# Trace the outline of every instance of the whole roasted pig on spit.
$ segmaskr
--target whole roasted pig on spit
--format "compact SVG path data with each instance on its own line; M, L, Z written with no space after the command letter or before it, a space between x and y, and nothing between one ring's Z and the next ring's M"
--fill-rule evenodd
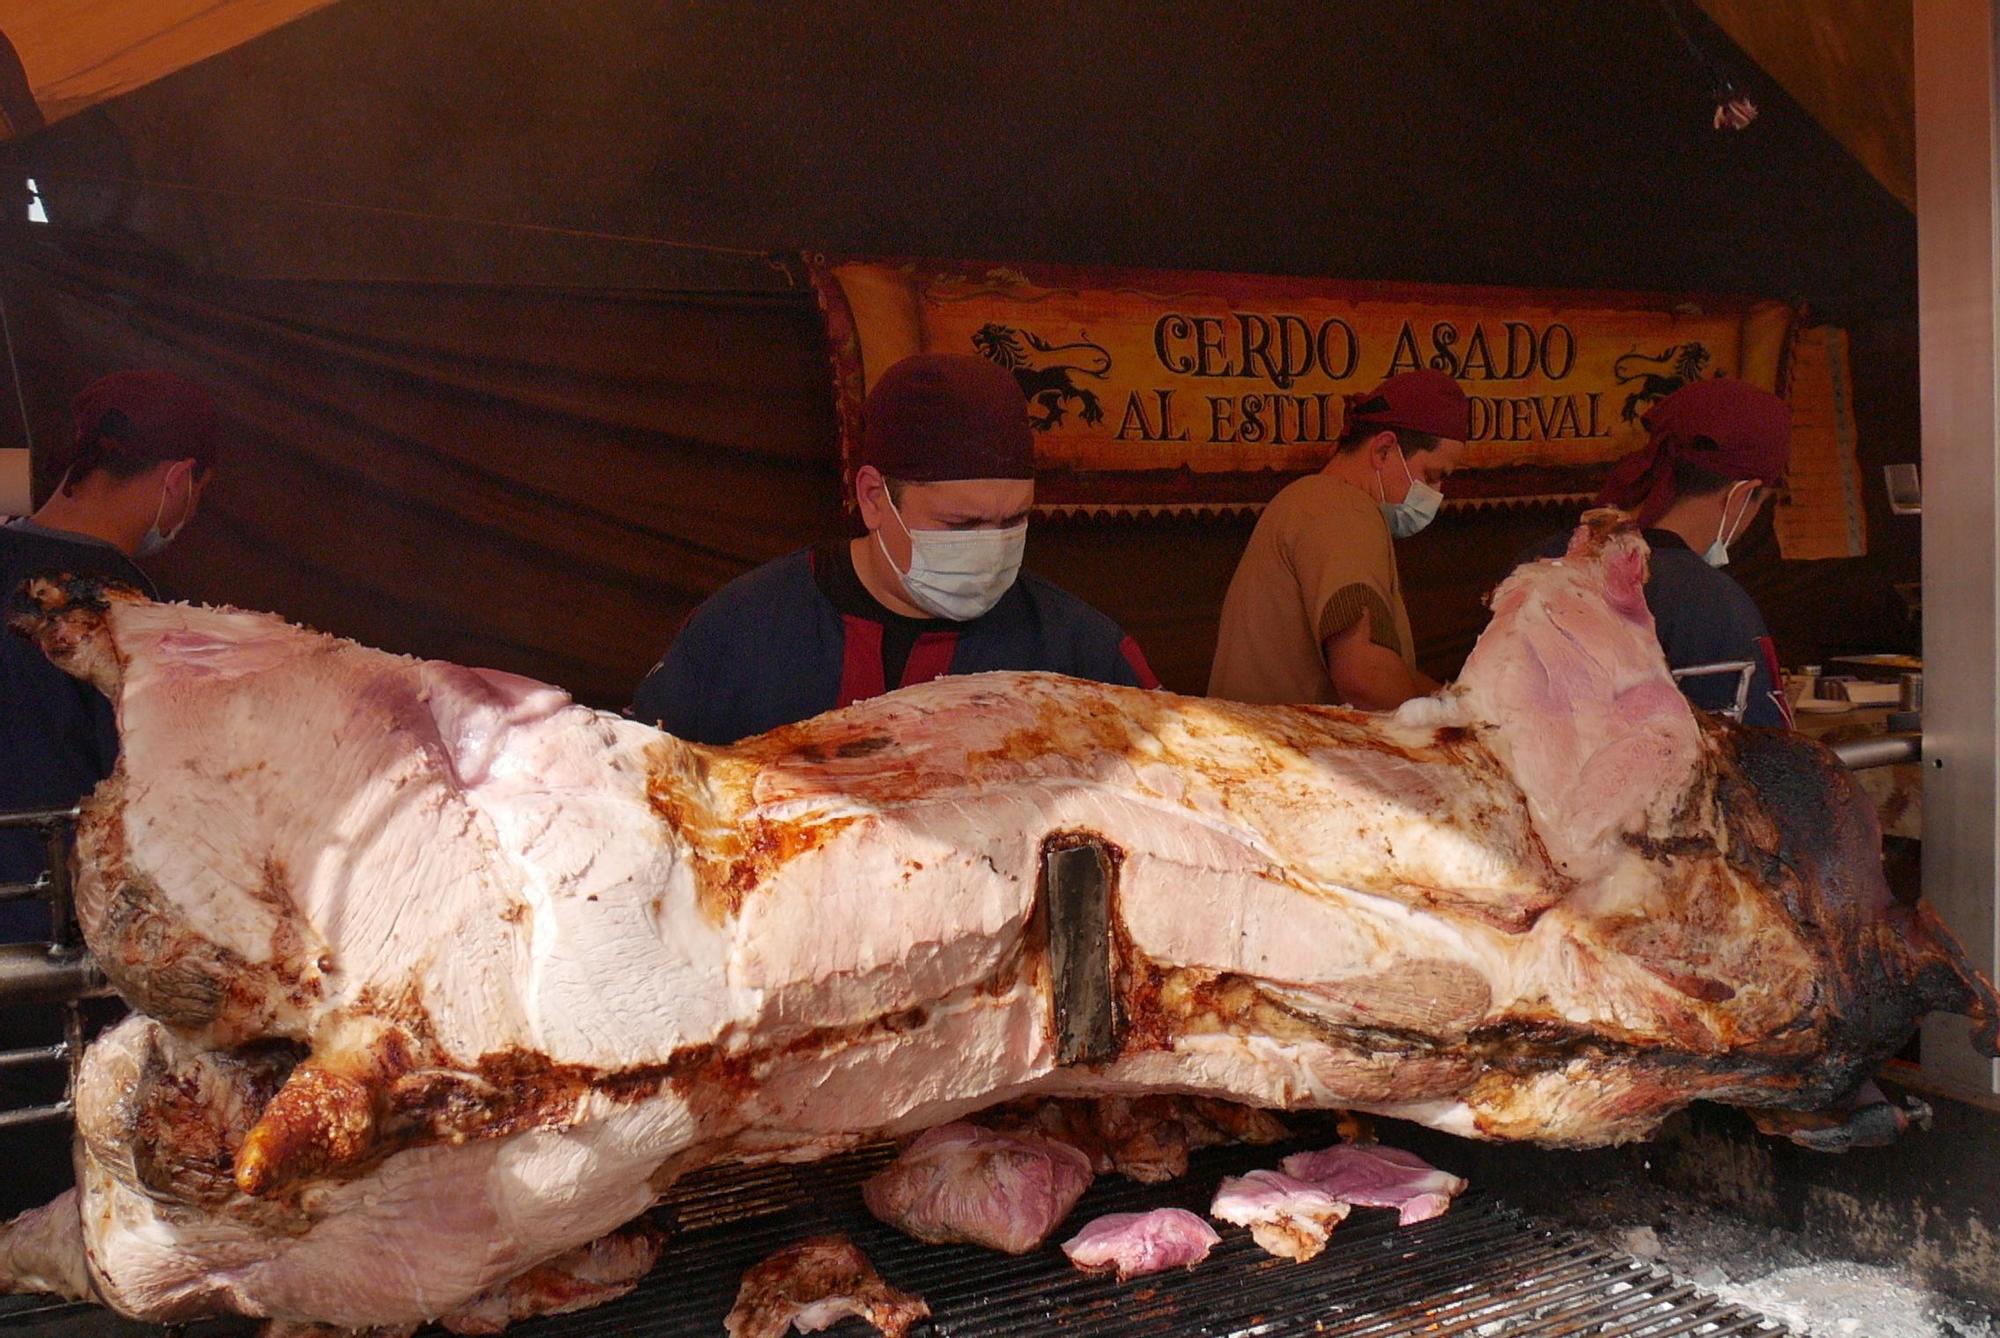
M158 603L82 581L38 579L18 597L12 625L116 702L124 752L78 829L79 910L91 951L136 1013L91 1046L76 1094L80 1187L0 1236L0 1277L161 1321L221 1311L358 1327L533 1313L536 1287L612 1294L651 1258L640 1242L590 1253L690 1168L727 1159L806 1158L1030 1095L1193 1094L1279 1108L1352 1107L1477 1137L1580 1146L1637 1139L1695 1098L1789 1112L1833 1107L1934 1008L1968 1014L1990 1054L2000 1005L1928 908L1891 898L1871 806L1833 757L1808 741L1697 716L1668 677L1644 600L1645 544L1615 513L1592 513L1563 557L1515 572L1456 685L1392 714L1234 705L1024 673L947 678L719 749L688 744L516 677L384 654L255 613ZM1095 861L1095 912L1053 906L1047 869L1079 849Z

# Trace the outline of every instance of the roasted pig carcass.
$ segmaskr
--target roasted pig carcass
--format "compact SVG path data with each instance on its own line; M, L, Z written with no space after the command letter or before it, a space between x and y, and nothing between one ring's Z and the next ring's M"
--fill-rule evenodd
M82 581L31 581L11 623L116 702L124 752L78 831L79 910L93 955L138 1014L95 1043L77 1089L80 1187L73 1207L23 1219L0 1243L15 1285L90 1291L125 1313L162 1320L225 1310L366 1327L447 1315L634 1219L687 1168L721 1160L811 1157L873 1136L904 1136L1022 1096L1196 1095L1277 1108L1337 1107L1402 1117L1466 1135L1580 1146L1642 1137L1691 1099L1813 1111L1849 1093L1933 1008L1971 1014L1990 1053L2000 1006L1928 909L1890 897L1872 808L1834 758L1808 741L1697 717L1667 676L1642 596L1647 551L1635 531L1600 512L1579 529L1566 557L1521 568L1493 596L1493 619L1455 686L1393 714L1234 705L1024 673L947 678L719 749L690 745L519 678L383 654L254 613L162 604ZM1043 871L1088 847L1102 876L1056 882ZM1065 888L1058 936L1046 885Z

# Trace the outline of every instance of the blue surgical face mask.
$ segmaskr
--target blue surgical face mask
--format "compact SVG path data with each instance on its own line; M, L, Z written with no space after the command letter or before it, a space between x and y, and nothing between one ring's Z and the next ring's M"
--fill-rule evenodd
M903 521L893 501L888 501L889 510L910 540L912 553L909 571L898 573L911 602L932 616L967 622L988 612L1016 581L1024 554L1027 522L1005 529L977 529L957 531L911 531ZM885 559L889 557L878 527L875 537Z
M139 542L135 555L142 557L155 555L161 551L181 532L193 512L191 491L180 521L170 530L163 532L160 527L171 482L170 478L163 485L154 521ZM186 486L192 489L191 478Z
M1405 497L1400 503L1390 504L1384 500L1378 502L1394 538L1409 537L1423 530L1434 518L1443 500L1443 494L1429 483L1414 478L1399 443L1399 458L1410 485ZM1385 499L1387 493L1377 466L1378 482Z
M1735 525L1730 522L1730 509L1735 497L1735 490L1733 486L1726 498L1716 538L1703 553L1704 560L1712 567L1719 568L1727 565L1729 559L1728 544L1735 536L1735 531L1754 508L1754 502L1737 515ZM1757 485L1755 481L1750 481L1750 492L1745 495L1754 499Z

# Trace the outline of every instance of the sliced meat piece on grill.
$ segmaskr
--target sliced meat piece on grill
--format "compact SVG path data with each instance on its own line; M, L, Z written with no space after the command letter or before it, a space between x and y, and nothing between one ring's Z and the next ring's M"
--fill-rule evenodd
M1031 1133L994 1130L961 1121L927 1130L890 1165L863 1185L864 1200L875 1217L917 1238L934 1243L969 1243L1018 1254L1035 1248L1055 1230L1094 1178L1089 1157L1072 1146Z
M1218 1220L1249 1228L1258 1244L1273 1255L1303 1261L1322 1253L1333 1228L1348 1215L1352 1207L1323 1188L1282 1173L1259 1169L1240 1177L1224 1178L1211 1205L1209 1214Z
M750 1269L742 1278L737 1298L724 1323L731 1338L780 1338L793 1328L802 1333L819 1332L848 1317L860 1317L888 1338L903 1338L910 1326L931 1313L923 1299L895 1290L879 1275L862 1251L844 1236L834 1234L815 1237L786 1247Z
M1282 1161L1283 1172L1352 1205L1398 1209L1401 1224L1408 1225L1444 1214L1452 1198L1466 1189L1468 1181L1433 1167L1414 1154L1380 1145L1343 1144L1316 1151L1293 1154Z
M1115 1171L1141 1183L1163 1183L1177 1178L1187 1172L1191 1141L1180 1103L1171 1097L1151 1096L1135 1098L1109 1097L1096 1102L1096 1126Z
M1228 1101L1206 1098L1185 1098L1181 1100L1182 1119L1188 1130L1190 1146L1197 1148L1233 1143L1266 1145L1283 1141L1291 1135L1284 1121L1271 1111Z
M1115 1172L1116 1164L1102 1133L1095 1100L1068 1098L1030 1098L980 1113L979 1121L998 1129L1032 1131L1077 1149L1090 1160L1095 1175L1107 1175Z
M640 1225L614 1233L531 1269L438 1321L452 1334L489 1335L502 1333L510 1323L538 1316L561 1314L594 1307L629 1293L658 1261L665 1237L650 1226Z
M1087 1223L1078 1234L1063 1244L1063 1251L1077 1267L1092 1272L1115 1272L1119 1280L1201 1263L1221 1237L1197 1215L1179 1208L1163 1208L1141 1213L1117 1213L1101 1216Z
M1270 1112L1230 1101L1174 1095L1154 1095L1136 1099L1027 1099L980 1113L978 1122L994 1128L1031 1130L1077 1148L1090 1157L1097 1175L1119 1173L1148 1184L1162 1182L1185 1174L1189 1150L1231 1143L1269 1144L1290 1136L1285 1124Z

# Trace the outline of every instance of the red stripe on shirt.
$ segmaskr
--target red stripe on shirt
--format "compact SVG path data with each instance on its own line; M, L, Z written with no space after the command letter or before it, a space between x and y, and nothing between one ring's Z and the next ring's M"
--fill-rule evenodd
M958 632L926 632L919 635L909 654L899 686L906 687L930 681L949 673L959 639Z
M1139 686L1148 690L1160 688L1160 682L1148 664L1135 638L1127 634L1120 643L1120 651L1137 675Z
M841 708L886 692L882 660L883 627L880 623L851 614L843 614L843 664L837 704Z
M1792 706L1784 690L1784 679L1773 639L1769 635L1756 638L1756 645L1773 687L1773 697L1782 717L1786 728L1794 728L1796 723Z

